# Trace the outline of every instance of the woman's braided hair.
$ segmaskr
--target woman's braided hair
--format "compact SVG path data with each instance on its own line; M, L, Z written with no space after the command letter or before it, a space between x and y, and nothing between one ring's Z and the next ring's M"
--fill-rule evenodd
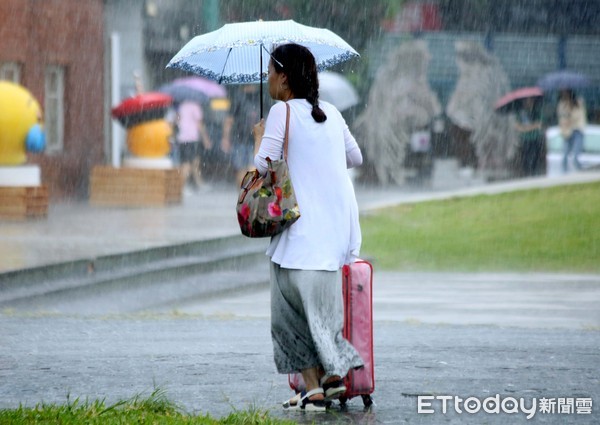
M315 121L320 123L325 121L327 117L324 112L319 106L319 86L317 70L315 58L312 54L306 47L292 43L281 45L274 49L271 55L273 65L277 73L283 72L287 77L289 87L295 98L306 99L312 106L312 116Z

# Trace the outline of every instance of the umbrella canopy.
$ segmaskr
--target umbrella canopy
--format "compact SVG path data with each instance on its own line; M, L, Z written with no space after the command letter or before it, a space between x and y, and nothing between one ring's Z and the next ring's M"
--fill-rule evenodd
M342 111L358 104L359 98L355 89L347 79L341 74L328 71L319 72L319 94L321 99L334 105L338 110Z
M543 89L541 90L548 91L566 89L577 89L584 88L590 85L590 79L585 75L578 72L567 70L562 70L560 71L552 72L545 75L538 80L536 85Z
M210 99L205 93L199 92L183 86L176 86L171 83L162 86L157 90L168 95L172 97L173 103L178 104L187 101L192 101L203 105L208 103Z
M118 119L122 125L128 128L146 121L163 118L167 109L173 102L172 97L164 93L156 92L146 92L126 99L118 105L111 109L111 113L112 117Z
M227 24L215 31L194 37L172 58L166 67L179 69L200 75L223 84L244 84L260 82L262 91L262 83L267 77L267 67L270 57L270 52L278 45L293 42L307 47L315 57L318 69L320 71L359 55L353 48L340 37L326 29L305 26L292 20L283 21L258 21Z
M175 103L180 103L184 101L194 101L203 104L208 103L211 98L221 98L227 96L227 92L224 87L211 80L201 77L182 77L160 87L159 91L170 95Z
M200 77L183 77L173 81L173 85L177 87L184 87L201 92L205 94L210 98L219 97L225 97L227 93L226 89L212 80Z
M167 67L180 69L194 73L224 84L234 84L255 83L266 79L267 75L265 67L261 68L261 63L267 64L274 46L291 42L303 45L311 50L317 62L318 69L322 70L359 55L352 47L341 38L329 30L301 25L292 20L284 21L259 21L227 24L215 31L194 37L172 58Z
M498 112L505 113L510 112L520 107L522 100L529 98L540 99L542 98L544 94L542 90L538 87L525 87L510 92L501 97L494 105L494 109Z

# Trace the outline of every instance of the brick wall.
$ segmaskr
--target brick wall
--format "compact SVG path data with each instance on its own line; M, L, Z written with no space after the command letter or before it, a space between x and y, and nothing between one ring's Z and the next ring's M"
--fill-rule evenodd
M92 166L102 162L104 157L104 41L103 0L0 0L0 62L18 62L21 66L21 84L31 91L43 107L44 103L44 71L47 65L61 65L65 70L64 148L61 152L30 155L29 162L40 164L42 168L42 180L49 186L51 199L70 197L81 197L87 195L87 184Z

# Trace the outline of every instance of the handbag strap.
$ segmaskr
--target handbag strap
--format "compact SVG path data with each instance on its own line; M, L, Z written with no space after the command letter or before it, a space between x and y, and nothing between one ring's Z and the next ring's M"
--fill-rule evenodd
M290 111L290 107L288 103L286 101L286 123L284 139L283 150L283 158L286 162L287 160L288 145L289 133L289 129Z

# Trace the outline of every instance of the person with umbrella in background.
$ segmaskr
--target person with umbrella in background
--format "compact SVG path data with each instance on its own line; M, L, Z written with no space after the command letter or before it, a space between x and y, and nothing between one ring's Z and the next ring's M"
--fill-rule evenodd
M542 114L541 101L533 97L529 97L522 100L522 106L517 110L515 127L519 134L520 144L519 154L520 158L520 171L523 176L530 176L541 175L545 173L545 156L546 152L545 145L545 138L542 125Z
M538 79L537 84L544 92L559 91L559 99L556 111L560 133L565 143L562 167L564 172L568 172L568 162L570 154L573 153L573 161L576 169L581 169L581 163L579 161L579 155L583 149L584 137L584 133L587 122L587 114L584 99L577 96L574 90L578 89L582 89L589 86L591 82L588 76L573 70L562 69L557 71L551 72Z
M188 110L201 108L202 121L200 129L201 133L201 142L197 146L197 160L188 172L186 164L182 170L187 174L191 172L197 188L207 188L206 178L210 171L210 166L220 165L215 162L221 162L229 154L230 148L229 130L231 126L228 113L229 105L226 88L211 80L196 76L189 76L179 78L160 87L158 90L173 97L174 104L179 105L185 102L193 102L199 106L192 107L187 103ZM176 148L183 145L175 144ZM175 148L175 154L179 153ZM188 150L189 146L183 149Z
M317 68L314 55L304 46L290 43L281 45L271 52L268 71L268 88L270 96L279 101L270 109L266 123L262 120L253 127L256 147L255 165L262 175L268 171L267 158L278 158L282 156L287 113L289 108L288 165L301 215L300 219L282 233L272 238L266 254L271 257L271 331L274 348L274 359L278 372L284 374L301 372L307 389L284 403L284 409L317 412L325 412L327 401L339 398L346 390L342 380L349 370L362 367L364 363L357 351L342 335L343 312L341 267L355 260L359 253L361 238L358 209L354 189L346 169L362 164L362 153L341 114L333 105L319 100Z
M231 114L231 103L229 98L225 97L221 98L213 98L204 110L204 122L208 136L213 143L209 145L201 145L201 150L202 166L206 176L210 176L211 180L217 179L228 178L227 173L225 173L229 166L232 147L231 132L234 120Z
M538 86L533 87L525 87L514 90L501 97L495 104L495 108L496 112L507 114L514 113L516 120L515 127L519 135L519 144L516 156L516 164L518 167L518 175L525 176L541 175L545 173L546 166L545 155L546 157L545 136L543 129L542 120L543 113L542 108L542 104L544 93Z
M175 125L177 130L175 137L179 154L181 176L184 186L188 183L188 179L191 177L197 189L203 188L204 183L201 173L201 161L200 154L201 150L200 143L206 149L210 149L212 145L204 124L202 107L198 103L190 100L182 101L178 106L176 110Z
M561 135L565 143L563 160L562 164L564 173L568 171L568 163L569 155L573 152L573 162L576 169L580 170L582 167L579 161L579 155L583 149L584 133L587 122L585 103L581 97L577 97L575 93L572 89L562 89L559 93L559 101L557 107L557 116Z

